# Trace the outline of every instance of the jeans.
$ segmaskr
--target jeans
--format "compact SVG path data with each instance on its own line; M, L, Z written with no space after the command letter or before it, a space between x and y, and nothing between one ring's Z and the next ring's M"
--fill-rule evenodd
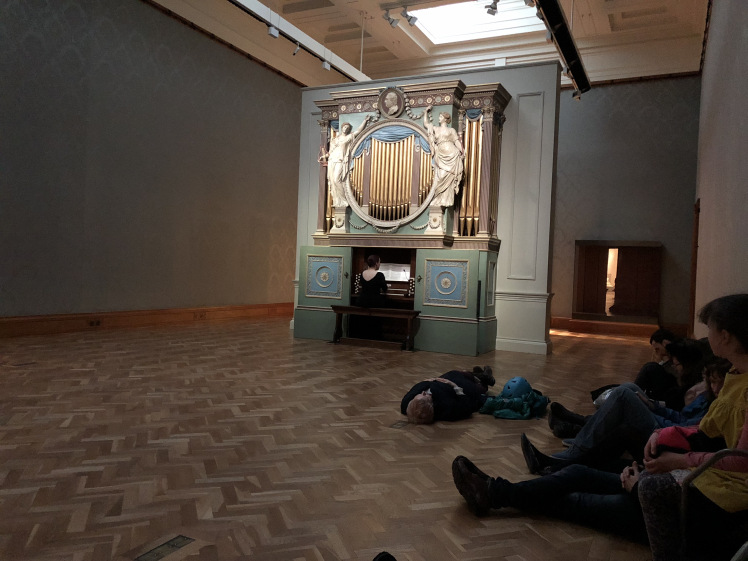
M653 431L659 427L656 417L649 408L637 395L638 386L628 383L615 388L595 414L588 419L568 449L554 454L555 457L592 466L603 466L620 457L623 452L627 451L639 462L643 457L643 448Z
M513 484L499 480L490 481L489 491L493 507L509 506L526 512L557 517L641 541L646 541L646 532L641 510L635 493L627 493L622 487L619 475L594 469L583 465L571 465L551 474L531 480Z

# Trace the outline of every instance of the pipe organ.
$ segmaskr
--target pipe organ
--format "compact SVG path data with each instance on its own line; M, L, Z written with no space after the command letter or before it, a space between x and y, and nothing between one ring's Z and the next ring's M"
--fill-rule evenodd
M318 218L313 247L303 247L300 266L299 303L295 324L305 333L318 333L303 321L326 322L324 311L331 303L356 305L357 280L370 254L377 254L389 277L388 305L421 310L415 348L475 355L490 349L497 325L492 291L500 243L496 231L503 111L512 96L498 83L466 87L459 79L438 82L363 89L349 88L328 94L333 98L315 101L320 113L319 157ZM339 165L343 162L342 174L327 173L327 165ZM441 196L445 189L454 189L453 196ZM333 204L332 189L339 203Z

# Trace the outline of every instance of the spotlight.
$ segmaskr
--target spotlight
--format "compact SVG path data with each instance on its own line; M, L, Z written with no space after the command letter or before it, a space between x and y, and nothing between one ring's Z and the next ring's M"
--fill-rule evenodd
M493 0L490 4L485 6L486 10L489 15L496 15L497 11L497 5L499 0Z
M573 94L572 96L574 100L579 101L581 100L581 92L578 90L574 90Z
M536 12L536 16L540 19L544 21L544 18L542 12L538 9Z
M552 31L547 31L546 34L545 38L546 42L550 44L551 43L553 42L553 36L551 32Z
M296 46L294 52L293 51L293 56L294 56L298 53L300 49L300 45L299 42L296 42Z
M323 60L322 63L322 68L329 71L331 68L331 66L329 62L325 60Z
M388 8L383 15L383 18L389 22L390 26L394 28L398 26L399 20L390 16Z
M525 5L528 7L535 7L536 2L534 1L536 0L524 0Z
M407 12L407 7L404 7L401 13L402 17L407 21L410 26L414 26L417 21L417 18Z
M274 26L269 24L268 29L268 35L269 35L275 38L278 38L279 34L279 30Z
M563 69L563 73L567 78L572 79L572 74L569 68L568 67L564 67Z

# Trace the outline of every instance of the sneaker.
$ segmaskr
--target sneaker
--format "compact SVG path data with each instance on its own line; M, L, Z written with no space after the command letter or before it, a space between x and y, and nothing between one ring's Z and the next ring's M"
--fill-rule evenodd
M573 464L571 461L546 455L537 450L530 442L525 433L521 434L521 447L526 464L530 473L538 475L546 475L558 471L563 468Z
M489 513L491 507L488 489L492 478L480 470L471 462L463 456L458 456L453 460L452 467L453 480L458 491L466 501L471 512L478 516L483 516Z
M473 373L478 380L489 388L495 385L495 378L493 375L491 366L487 365L482 367L476 366L473 369Z
M564 421L572 424L583 425L586 423L586 417L573 412L566 408L558 402L552 402L550 405L550 411L556 421Z
M528 471L532 474L540 474L541 468L540 462L536 456L537 449L532 445L524 432L521 436L521 448Z

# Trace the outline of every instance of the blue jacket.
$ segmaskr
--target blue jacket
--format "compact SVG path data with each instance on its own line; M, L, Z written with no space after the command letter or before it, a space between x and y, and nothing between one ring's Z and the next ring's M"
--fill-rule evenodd
M708 399L706 393L702 393L688 405L683 408L680 412L666 407L656 406L653 412L659 427L676 426L685 426L698 425L701 420L707 413L711 402Z

